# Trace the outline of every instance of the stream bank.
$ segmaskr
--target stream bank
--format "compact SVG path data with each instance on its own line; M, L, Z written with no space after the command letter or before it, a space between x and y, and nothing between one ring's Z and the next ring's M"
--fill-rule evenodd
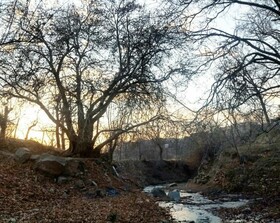
M140 161L126 160L128 161L114 162L114 167L115 165L117 171L122 178L127 179L137 184L138 186L143 187L150 185L164 184L170 182L185 182L194 177L196 173L196 169L191 168L187 163L183 161L161 160L153 160L145 161L147 160Z
M196 192L203 196L203 197L216 203L220 207L206 206L206 210L197 210L197 205L190 202L188 209L183 204L175 207L177 213L182 216L187 213L192 217L194 212L200 213L200 218L190 218L194 220L184 220L180 222L213 222L238 223L236 222L253 223L280 223L280 209L279 186L279 172L275 171L275 166L280 165L272 160L279 159L274 152L269 161L266 161L266 155L254 164L251 161L241 165L232 154L229 159L221 154L217 162L208 162L207 165L202 165L198 175L193 179L196 172L188 167L186 163L181 163L165 161L129 161L117 163L116 168L122 178L131 179L131 182L137 182L137 185L143 188L149 185L156 185L165 186L169 183L173 182L177 182L177 186L171 189L179 189L183 194L187 192L190 193L182 200L186 200L189 195L190 200ZM254 183L254 188L250 190L248 188L253 185L241 179L244 175L245 171L253 170L255 166L257 171L261 168L258 175L255 170L252 175L247 176L247 179ZM224 201L231 202L243 201L248 200L246 204L229 208L221 205ZM206 184L199 181L205 177L204 170L208 170L210 174ZM174 210L172 214L176 215L172 204L160 203L163 207ZM264 181L265 176L273 176L273 180ZM269 189L265 182L270 183L275 182ZM241 188L234 185L239 185L242 183ZM208 216L204 212L211 212ZM259 165L260 161L264 165ZM169 188L167 188L166 193L168 192ZM233 172L237 174L232 175ZM181 182L188 182L187 184ZM240 188L245 190L239 190Z
M151 195L154 188L161 188L167 196L170 191L179 190L181 198L179 202L171 201L169 197L158 197L158 202L159 206L169 209L173 218L176 223L223 223L280 223L279 208L279 197L269 197L247 195L242 193L228 193L220 189L203 185L197 185L191 181L187 182L189 183L169 184L148 186L144 188L145 192Z
M223 194L223 196L217 197L215 199L211 199L199 192L193 192L180 189L177 189L182 187L181 185L172 186L165 184L167 185L162 185L150 186L143 188L145 193L152 194L155 189L163 190L168 196L166 197L162 196L159 200L158 204L161 207L169 209L172 216L175 222L182 223L180 222L189 223L221 223L225 221L219 216L217 211L220 209L234 209L244 207L250 203L250 200L246 199L241 195L237 194ZM180 192L180 200L176 202L171 200L168 197L171 191L175 191L177 190ZM248 222L241 219L232 219L228 222Z

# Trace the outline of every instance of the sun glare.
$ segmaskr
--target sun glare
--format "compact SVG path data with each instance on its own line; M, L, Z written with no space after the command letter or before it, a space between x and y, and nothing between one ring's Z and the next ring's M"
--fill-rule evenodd
M20 115L16 132L15 136L18 138L23 139L30 139L46 144L51 144L54 132L50 129L54 127L53 124L46 114L38 108L29 105L22 108L20 112Z

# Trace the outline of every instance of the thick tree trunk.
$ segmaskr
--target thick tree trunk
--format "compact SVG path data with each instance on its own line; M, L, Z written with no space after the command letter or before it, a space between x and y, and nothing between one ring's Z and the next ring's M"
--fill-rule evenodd
M5 139L6 135L7 124L6 124L5 120L1 120L1 126L0 137L1 139Z
M76 139L77 140L70 140L70 155L78 155L82 157L91 157L92 155L93 146L92 142L80 141Z
M110 143L108 152L108 156L106 157L108 157L108 161L111 163L113 162L113 158L114 152L117 146L118 142L118 137L117 139Z
M163 148L160 144L159 146L159 157L162 162L163 159Z
M94 143L92 137L93 139L93 124L91 120L89 119L84 119L83 123L80 119L78 125L78 129L76 134L74 131L64 132L66 133L69 140L69 150L65 153L68 153L65 155L69 155L73 156L77 155L83 157L94 157L93 149Z
M6 130L7 126L6 125L1 123L1 127L0 136L1 139L5 139L6 135Z

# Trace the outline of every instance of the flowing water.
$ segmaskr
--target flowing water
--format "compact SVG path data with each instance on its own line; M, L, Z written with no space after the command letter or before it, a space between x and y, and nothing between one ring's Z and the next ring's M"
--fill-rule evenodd
M222 219L212 213L213 209L226 208L235 208L240 207L247 204L249 200L240 199L236 196L232 195L225 196L221 199L215 200L211 200L207 198L199 193L189 193L185 191L181 190L180 193L181 198L179 202L164 201L160 201L159 204L162 207L170 209L171 214L174 219L178 222L184 222L207 223L218 223L222 222ZM163 185L158 186L149 186L143 189L146 193L150 193L155 187L163 189L167 195L170 190L174 189Z

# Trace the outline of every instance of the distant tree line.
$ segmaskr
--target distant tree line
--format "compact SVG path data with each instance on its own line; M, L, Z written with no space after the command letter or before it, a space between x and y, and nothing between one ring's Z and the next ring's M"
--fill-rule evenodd
M207 127L202 126L198 123L195 124L195 129L193 133L189 133L189 136L174 138L157 138L157 142L153 139L139 139L134 141L119 143L114 153L114 160L120 161L131 160L137 160L141 161L150 160L174 160L195 161L199 164L201 160L211 160L218 156L223 151L229 148L235 148L237 155L241 155L239 153L238 147L254 143L258 136L263 133L262 125L258 124L257 122L251 121L235 124L237 125L230 125L222 127L220 124L212 119L207 123ZM280 129L279 122L276 129L279 134Z

